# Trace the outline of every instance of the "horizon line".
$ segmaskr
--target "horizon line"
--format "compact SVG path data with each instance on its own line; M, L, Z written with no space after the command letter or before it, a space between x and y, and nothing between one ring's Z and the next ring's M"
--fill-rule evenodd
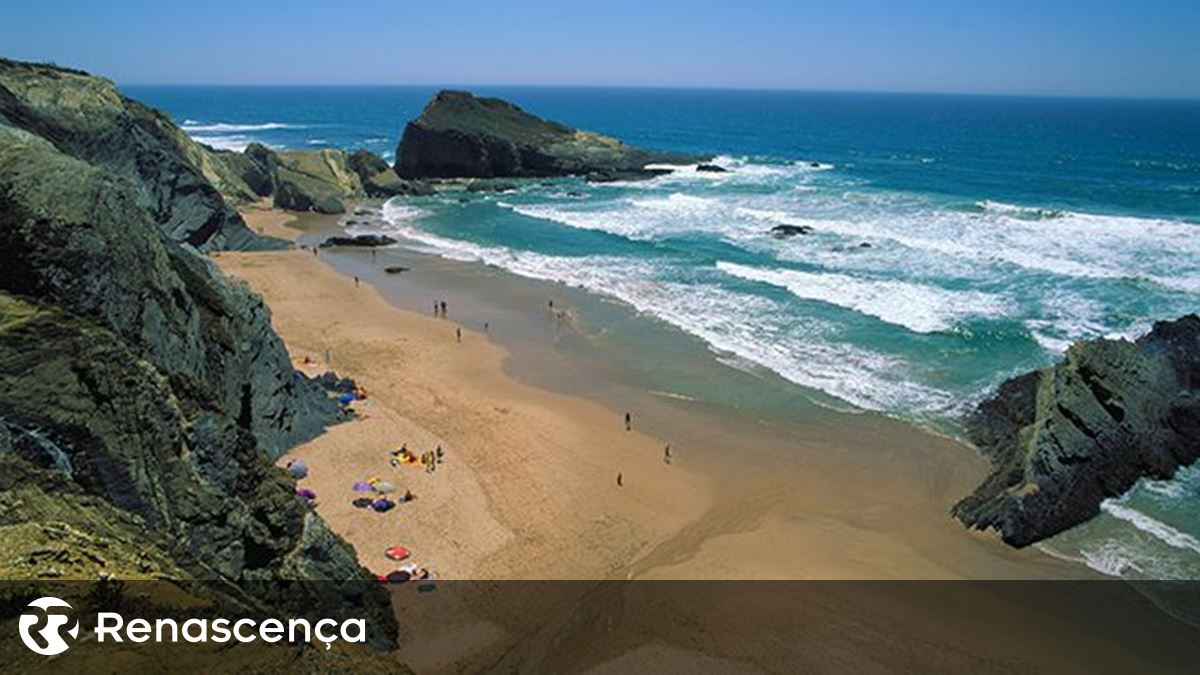
M1033 93L1011 92L910 90L735 86L633 84L459 83L304 82L123 82L113 79L117 87L175 87L182 88L197 87L266 88L307 87L322 88L420 88L470 90L474 88L583 89L694 91L720 92L799 94L851 94L905 96L938 96L957 97L1139 102L1200 103L1200 95L1193 96L1183 95L1178 96L1080 93Z

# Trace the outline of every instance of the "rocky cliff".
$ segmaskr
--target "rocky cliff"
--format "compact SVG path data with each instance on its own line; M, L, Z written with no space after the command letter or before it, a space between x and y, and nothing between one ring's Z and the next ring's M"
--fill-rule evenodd
M1005 381L994 397L982 403L967 420L968 435L991 462L994 470L977 490L954 506L953 514L965 524L981 529L996 528L1009 545L1026 546L1097 516L1102 500L1123 494L1141 477L1167 479L1180 467L1200 458L1200 317L1189 315L1174 321L1157 323L1150 332L1135 341L1098 339L1074 344L1059 364Z
M645 168L650 164L694 164L704 158L646 150L626 145L616 139L575 129L530 114L501 99L480 97L462 91L440 91L427 105L419 117L407 124L397 151L396 173L405 178L502 177L541 177L584 175L597 179L650 177L661 172Z
M294 485L271 460L342 417L338 407L318 384L295 371L260 297L226 279L195 249L258 243L186 152L207 152L167 134L174 127L150 110L119 96L107 81L56 68L3 62L0 71L0 375L0 531L17 537L5 540L7 575L36 577L107 574L207 578L238 582L302 579L368 580L350 548L294 495ZM385 595L362 592L365 585L320 598L269 598L274 607L306 612L355 607L374 616L387 644L392 620ZM87 540L45 562L29 548L56 537L58 541Z
M0 59L0 121L10 127L23 129L49 142L57 151L129 180L138 206L152 214L156 223L172 238L203 250L226 248L257 248L281 245L250 233L235 209L229 206L216 186L221 186L231 194L248 193L242 181L161 113L121 95L110 81L72 70Z

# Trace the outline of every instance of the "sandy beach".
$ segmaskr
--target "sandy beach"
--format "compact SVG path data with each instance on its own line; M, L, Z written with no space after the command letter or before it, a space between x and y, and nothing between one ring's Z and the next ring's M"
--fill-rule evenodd
M381 574L395 567L382 553L393 544L407 547L417 562L453 579L920 579L1077 577L1080 569L1032 550L1014 551L989 535L969 533L947 516L949 505L984 474L983 460L957 443L878 416L841 415L829 432L785 440L755 437L755 429L679 429L679 435L709 439L675 451L673 463L664 462L664 447L676 434L651 435L625 429L621 412L584 398L538 389L505 373L507 350L479 331L464 329L459 343L454 305L445 319L398 309L366 283L359 284L325 264L329 251L292 250L279 252L221 253L213 257L222 270L262 293L297 366L312 376L330 368L355 380L369 395L354 405L359 419L336 426L279 461L302 458L311 469L302 485L318 492L318 512L356 548L363 564ZM352 483L370 478L388 479L417 498L384 515L352 507ZM306 218L270 210L248 210L245 219L255 230L293 240L302 232ZM430 474L417 465L390 467L389 452L403 444L418 454L443 446L446 461Z

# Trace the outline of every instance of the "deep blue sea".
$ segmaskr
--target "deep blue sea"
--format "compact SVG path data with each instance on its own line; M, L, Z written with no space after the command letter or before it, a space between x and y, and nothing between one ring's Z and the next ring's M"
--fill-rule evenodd
M500 195L395 200L387 205L385 228L421 251L499 266L522 276L565 282L615 299L706 341L716 358L736 367L766 368L828 400L911 419L956 433L958 417L1006 377L1054 361L1072 340L1100 336L1137 336L1154 322L1200 309L1200 102L1151 102L918 95L677 90L480 87L474 91L506 98L537 114L653 148L714 154L729 173L697 173L691 166L653 181L592 185L574 179L535 181ZM405 122L419 113L433 87L141 87L125 87L127 94L164 110L194 138L218 148L239 149L254 140L279 148L366 147L391 160ZM1042 546L1112 575L1200 578L1200 471L1188 470L1172 482L1145 482L1121 499L1109 500L1101 517ZM777 240L767 232L777 224L810 226L812 234Z

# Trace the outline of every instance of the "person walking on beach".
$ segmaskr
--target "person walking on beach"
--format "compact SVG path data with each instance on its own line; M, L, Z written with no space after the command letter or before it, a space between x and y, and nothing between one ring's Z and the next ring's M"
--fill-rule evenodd
M671 448L670 444L666 444L664 451L664 463L669 465L671 462Z
M483 327L485 333L489 333L489 322L484 322Z
M444 451L441 445L437 445L435 452L436 460L439 464L443 462L444 455Z
M447 315L447 303L443 300L440 304L441 314L444 319Z
M626 412L624 417L625 427L627 431L631 430L631 412Z
M358 276L355 276L354 279L355 286L358 287L360 286L360 280Z
M618 472L616 479L616 483L618 487L623 487L623 476L622 472Z
M456 341L459 343L463 342L462 341L462 333L461 328L456 328Z
M433 302L434 315L435 317L439 315L439 301L435 298Z

